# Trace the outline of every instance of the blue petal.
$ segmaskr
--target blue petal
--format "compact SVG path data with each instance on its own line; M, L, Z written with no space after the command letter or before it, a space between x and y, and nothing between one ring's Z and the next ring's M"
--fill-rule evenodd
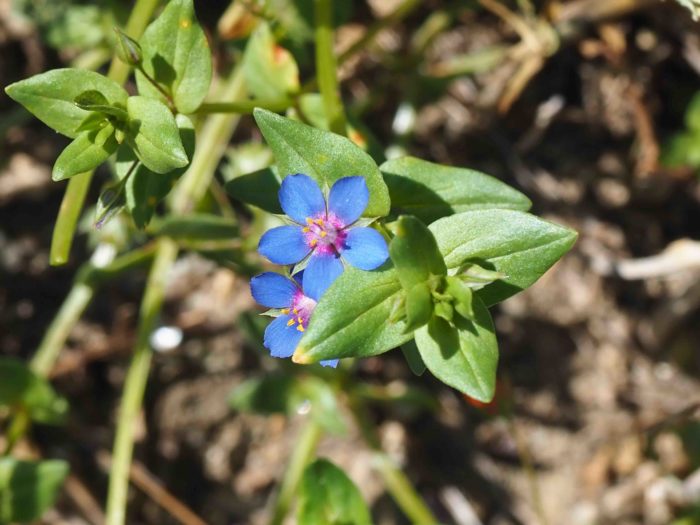
M338 364L339 360L340 359L333 359L329 360L324 360L320 361L320 364L325 367L329 367L336 368Z
M326 290L343 271L343 266L340 258L333 254L319 254L313 253L304 272L303 285L303 290L305 295L317 301L318 301Z
M292 326L286 325L291 318L289 315L282 315L273 320L267 327L264 333L264 346L269 349L272 357L285 358L291 357L303 335L304 334L296 329L296 325Z
M272 272L266 272L252 278L250 282L251 293L256 302L268 308L287 308L292 306L293 299L298 287L295 282L280 274Z
M384 238L380 233L373 229L368 227L358 227L349 230L345 242L345 246L341 256L351 265L362 270L372 270L382 265L387 259L389 255L387 245Z
M292 225L287 225L274 228L266 232L259 241L258 251L273 263L283 265L296 263L302 260L310 250L305 241L301 227Z
M281 207L288 216L298 223L305 224L306 218L324 214L326 210L326 203L322 192L317 183L312 179L306 175L300 174L286 176L282 182L278 195Z
M330 191L328 205L328 209L342 221L345 226L354 223L362 214L368 205L369 199L369 191L364 178L360 176L353 176L339 179L333 185Z

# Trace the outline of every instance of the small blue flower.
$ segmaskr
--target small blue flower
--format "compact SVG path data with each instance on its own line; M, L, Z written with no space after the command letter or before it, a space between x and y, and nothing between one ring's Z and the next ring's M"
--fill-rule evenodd
M319 296L343 271L343 260L352 266L364 270L373 270L385 262L389 255L386 242L380 233L370 227L353 227L368 205L369 191L363 177L357 176L345 177L336 181L330 190L327 203L321 190L314 180L304 174L288 175L283 181L279 192L279 199L282 209L297 224L276 227L263 234L259 244L259 252L274 263L284 265L295 264L310 256L305 272L308 282L304 289L312 296Z
M282 309L282 314L272 321L265 330L264 337L264 346L270 350L271 356L281 358L291 357L303 335L320 295L306 295L302 284L308 280L303 271L297 274L291 279L275 272L266 272L252 278L250 284L252 295L258 303L268 308ZM322 366L337 367L338 359L320 361Z

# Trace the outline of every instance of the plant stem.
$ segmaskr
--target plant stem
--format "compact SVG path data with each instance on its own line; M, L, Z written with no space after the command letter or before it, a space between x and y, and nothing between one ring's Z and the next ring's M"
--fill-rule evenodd
M143 67L140 64L136 66L138 70L148 81L166 100L167 106L173 113L177 112L172 96L168 93L165 90L152 76L147 73Z
M94 296L95 288L79 279L77 279L56 316L49 327L29 365L32 371L43 377L47 377L50 373L58 356L73 328Z
M181 214L192 211L205 194L215 171L228 145L229 140L240 118L238 114L216 114L208 118L202 128L197 140L198 146L195 150L191 165L175 190L172 201L172 208L176 213ZM235 103L246 95L245 84L241 68L237 68L229 75L217 94L222 100L229 100Z
M92 172L84 172L70 178L60 207L53 232L52 241L50 251L50 264L56 266L65 264L68 260L75 230L92 177Z
M110 474L106 516L106 525L121 525L125 524L129 473L134 445L134 429L140 413L152 357L149 338L155 328L164 298L166 280L170 269L176 258L178 249L176 244L173 240L164 237L159 239L153 264L150 271L140 310L140 320L136 345L125 383L117 424L117 430L114 444L112 468Z
M68 260L78 219L82 210L92 177L92 172L85 172L71 178L68 183L59 212L54 229L50 254L50 265L64 265ZM137 0L131 13L124 32L133 38L137 39L141 36L157 5L160 0ZM122 85L127 79L130 67L115 56L111 63L107 77Z
M256 99L244 100L235 102L213 103L203 103L194 113L198 115L217 113L227 113L248 114L252 113L255 108L261 108L276 112L281 112L293 106L295 102L291 99L279 99L275 100Z
M386 488L405 515L415 525L435 525L439 523L408 478L383 451L374 427L369 418L364 405L358 396L351 392L349 402L351 410L365 441L375 452L375 460L374 464L384 481Z
M316 65L318 83L330 131L342 135L346 135L346 120L344 110L340 96L337 75L337 66L334 51L332 9L332 0L315 0L315 27Z
M288 513L292 498L298 486L306 466L314 454L319 440L322 434L321 426L311 416L305 427L301 430L301 435L298 437L273 507L273 512L268 525L281 525Z

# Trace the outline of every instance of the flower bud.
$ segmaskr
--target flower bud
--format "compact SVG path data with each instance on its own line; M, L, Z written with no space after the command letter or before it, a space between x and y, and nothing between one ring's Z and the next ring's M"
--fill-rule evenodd
M118 28L114 28L117 35L117 41L116 50L117 54L121 60L130 65L135 66L141 63L142 59L142 53L140 45L135 40L131 38Z

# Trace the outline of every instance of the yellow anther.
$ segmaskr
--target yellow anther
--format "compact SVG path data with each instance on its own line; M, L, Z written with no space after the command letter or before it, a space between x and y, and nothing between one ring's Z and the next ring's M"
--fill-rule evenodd
M299 324L296 329L301 332L304 332L305 329L304 329L303 325Z
M295 321L296 320L292 318L287 322L287 326L291 326L294 325Z
M323 239L327 234L328 233L324 230L320 232L320 235Z
M323 225L324 223L323 219L319 218L314 221L315 222L319 225Z
M303 323L303 319L301 317L297 317L297 321L300 325L301 324Z
M284 308L286 309L282 309L282 313L285 314L289 314L290 310L289 308Z
M299 312L300 311L296 308L295 308L291 311L295 314L298 314Z
M302 230L304 233L308 233L310 230L310 228L309 227L306 227L302 228Z
M306 218L306 223L310 225L312 225L314 221L309 217Z
M316 239L312 239L310 243L310 245L312 248L316 246L318 242L318 240Z

